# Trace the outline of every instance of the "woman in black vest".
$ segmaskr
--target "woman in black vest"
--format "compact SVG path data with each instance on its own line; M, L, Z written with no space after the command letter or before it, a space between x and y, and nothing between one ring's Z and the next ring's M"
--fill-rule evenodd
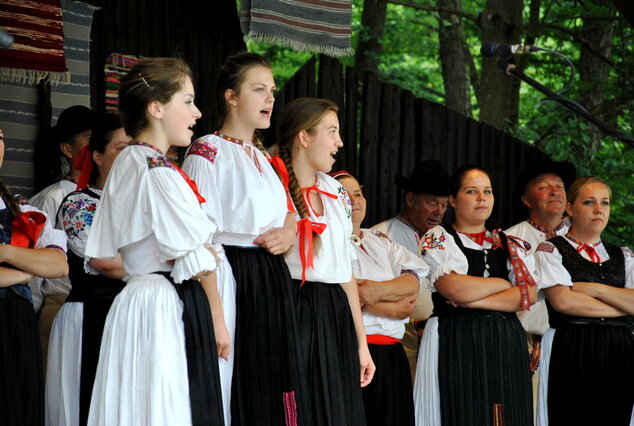
M601 234L608 222L610 214L611 190L605 182L595 176L576 180L568 190L567 212L573 225L565 236L558 236L538 246L536 254L538 280L547 300L550 326L543 338L538 411L539 425L597 425L626 426L633 423L632 410L634 402L634 336L626 315L634 315L634 256L629 248L621 248L601 241Z
M495 230L487 229L485 223L491 214L494 202L490 178L486 172L476 166L466 166L457 170L451 178L449 203L455 210L455 220L450 228L434 227L423 237L420 247L423 258L431 269L429 278L435 312L427 323L422 339L414 392L417 426L458 425L498 425L528 426L533 424L529 361L524 333L515 311L529 308L536 298L536 288L529 270L533 265L532 257L525 257L524 242Z

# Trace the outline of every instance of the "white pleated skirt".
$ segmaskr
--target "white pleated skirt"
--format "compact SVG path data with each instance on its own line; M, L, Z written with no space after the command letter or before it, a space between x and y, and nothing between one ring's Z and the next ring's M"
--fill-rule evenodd
M218 357L219 369L225 425L231 425L231 397L233 370L234 366L235 342L236 304L236 283L230 263L225 259L223 262L219 263L216 272L218 289L222 304L225 321L230 337L230 342L231 346L228 360Z
M45 396L45 425L50 426L78 426L80 411L80 388L81 366L83 310L83 302L66 302L56 316L53 323L49 343L48 351Z
M423 333L419 350L417 362L417 367L414 385L414 402L416 426L439 426L441 423L440 400L438 373L439 338L438 329L438 317L431 317L427 322Z
M183 304L172 284L163 275L149 274L131 278L115 299L106 319L88 420L89 426L135 426L150 425L154 426L191 425L190 401L184 329L182 320Z

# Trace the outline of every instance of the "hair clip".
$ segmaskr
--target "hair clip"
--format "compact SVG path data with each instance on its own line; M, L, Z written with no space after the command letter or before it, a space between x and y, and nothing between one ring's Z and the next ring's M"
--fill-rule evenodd
M139 71L138 74L139 76L147 87L150 88L150 86L146 80L141 74Z

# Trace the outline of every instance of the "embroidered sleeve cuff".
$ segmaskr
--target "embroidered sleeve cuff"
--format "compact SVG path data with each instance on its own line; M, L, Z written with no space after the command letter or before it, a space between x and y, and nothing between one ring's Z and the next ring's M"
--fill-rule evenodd
M206 271L213 271L216 269L218 261L211 251L203 246L200 247L187 253L186 255L175 259L174 266L171 275L176 283L180 283L185 280L190 279L201 272Z

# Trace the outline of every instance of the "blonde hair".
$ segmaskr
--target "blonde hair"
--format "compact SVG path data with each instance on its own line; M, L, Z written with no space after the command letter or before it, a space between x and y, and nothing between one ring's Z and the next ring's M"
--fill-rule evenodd
M567 201L572 205L578 196L580 191L583 186L594 183L598 183L604 185L607 189L609 194L610 202L612 198L611 187L602 179L598 177L590 176L586 176L588 177L583 177L576 180L572 183L567 192Z

